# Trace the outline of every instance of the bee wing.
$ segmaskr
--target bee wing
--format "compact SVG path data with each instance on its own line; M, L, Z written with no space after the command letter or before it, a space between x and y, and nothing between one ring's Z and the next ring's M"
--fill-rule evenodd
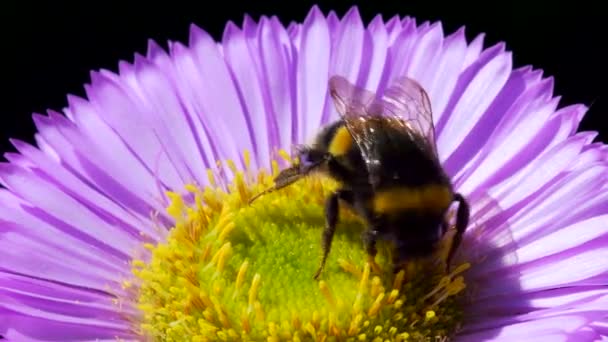
M415 134L424 139L414 139L424 149L428 149L430 153L438 159L438 154L435 139L435 131L431 105L429 97L427 93L421 85L413 79L406 77L401 77L394 82L390 87L386 89L381 100L381 104L384 114L392 116L394 123L402 127L407 132Z
M382 162L378 159L380 155L376 150L377 146L374 142L375 132L370 124L370 120L376 117L381 117L383 110L382 103L375 93L356 86L352 84L342 76L332 76L329 81L330 96L332 97L335 106L345 125L361 152L369 173L372 184L375 184L374 175L378 174Z
M399 79L387 89L381 98L374 93L354 85L341 76L333 76L329 82L330 94L334 101L335 106L351 135L361 151L373 184L377 183L382 163L376 142L382 138L382 126L386 125L403 130L419 147L437 158L434 128L430 101L426 92L419 83L405 76Z

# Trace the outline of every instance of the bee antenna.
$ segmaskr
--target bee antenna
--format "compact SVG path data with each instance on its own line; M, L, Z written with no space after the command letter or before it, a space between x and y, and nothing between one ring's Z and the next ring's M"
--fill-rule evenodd
M276 189L273 187L268 189L267 189L255 195L248 201L248 205L250 205L257 199L262 196L274 191Z

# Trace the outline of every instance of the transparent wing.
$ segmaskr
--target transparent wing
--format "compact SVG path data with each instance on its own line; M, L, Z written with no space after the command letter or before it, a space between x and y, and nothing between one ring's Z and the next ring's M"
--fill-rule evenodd
M373 92L355 86L341 76L333 76L329 82L330 93L337 111L340 115L351 135L361 151L362 157L366 165L371 184L374 185L378 182L377 175L379 174L381 165L380 154L377 150L378 144L374 144L375 136L374 123L381 124L377 119L382 117L382 103Z
M373 184L375 175L379 174L379 169L382 165L381 156L377 143L382 137L384 127L388 126L399 129L410 136L419 147L437 157L434 128L430 101L426 92L417 82L406 77L401 78L386 89L382 97L378 97L375 93L356 86L341 76L333 76L329 82L330 94L337 110L361 151Z
M402 124L407 126L407 131L412 131L424 138L424 141L435 157L438 157L435 139L435 132L433 120L431 104L428 95L422 86L414 80L403 76L393 83L385 92L381 100L384 113L402 120Z

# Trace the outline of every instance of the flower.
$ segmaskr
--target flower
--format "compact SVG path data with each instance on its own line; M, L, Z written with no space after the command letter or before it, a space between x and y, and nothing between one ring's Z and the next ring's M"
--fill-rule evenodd
M219 46L206 32L192 26L189 47L172 42L169 54L151 41L147 56L136 55L134 64L120 63L118 74L104 70L92 73L86 99L70 96L65 111L34 116L37 146L14 140L18 153L5 154L9 162L0 166L0 243L0 335L9 340L142 340L145 336L188 340L243 337L306 338L307 334L346 334L361 339L412 339L444 333L462 341L503 340L590 341L608 337L607 240L606 147L593 141L594 132L575 132L587 108L581 104L561 107L552 92L553 81L530 67L514 68L503 43L484 49L482 35L467 43L463 28L445 37L440 23L417 25L414 19L395 17L385 23L380 16L365 26L354 7L341 20L332 12L326 17L315 6L303 23L285 27L274 17L255 22L247 16L242 29L230 23ZM407 75L419 81L430 94L441 161L457 187L472 203L472 219L456 262L455 277L422 281L416 269L411 274L375 275L365 263L355 229L337 234L324 281L314 283L311 272L317 264L323 197L333 184L312 178L261 200L260 206L244 207L247 198L271 183L268 175L286 164L276 151L307 140L323 124L337 118L326 90L329 76L340 75L378 93L399 76ZM357 228L356 217L345 216L345 221ZM440 300L431 308L419 299Z

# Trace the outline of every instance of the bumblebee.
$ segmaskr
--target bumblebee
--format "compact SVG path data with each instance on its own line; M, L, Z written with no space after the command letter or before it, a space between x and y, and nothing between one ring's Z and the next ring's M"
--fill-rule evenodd
M365 89L355 86L341 76L332 76L329 81L329 92L340 118L322 129L311 145L296 146L297 163L279 173L274 180L274 186L251 199L250 203L260 196L287 186L315 171L332 178L341 186L325 200L325 227L322 233L322 259L314 278L318 279L326 263L339 217L339 206L341 202L347 205L366 222L366 228L362 234L363 245L373 267L377 268L375 261L377 251L376 244L381 239L386 239L394 243L393 263L395 270L407 260L430 256L436 249L448 228L447 213L454 201L459 203L456 215L455 232L446 262L447 272L469 221L469 206L464 196L454 191L452 183L440 163L437 152L431 107L428 95L419 83L407 77L398 78L380 97Z

